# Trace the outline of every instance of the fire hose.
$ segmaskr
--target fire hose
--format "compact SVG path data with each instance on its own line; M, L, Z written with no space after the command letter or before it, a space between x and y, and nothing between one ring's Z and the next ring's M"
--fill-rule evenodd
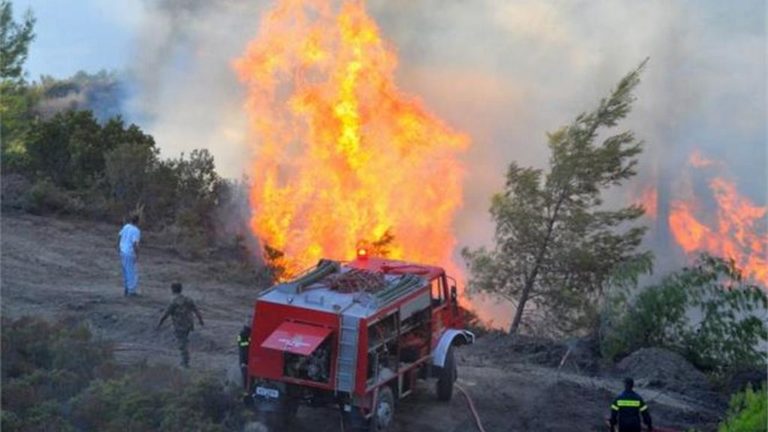
M477 428L481 432L486 432L483 426L479 416L472 400L468 393L464 388L459 385L455 383L454 385L464 396L467 402L467 404L474 418Z

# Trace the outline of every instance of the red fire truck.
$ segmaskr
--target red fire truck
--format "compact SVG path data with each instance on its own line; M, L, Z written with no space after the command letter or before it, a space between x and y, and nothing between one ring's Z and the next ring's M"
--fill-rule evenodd
M441 400L450 400L457 375L453 346L474 343L474 335L463 328L463 317L457 301L456 283L439 267L371 257L360 249L356 260L349 262L322 260L313 268L291 281L275 285L258 296L255 305L247 371L250 391L246 401L272 422L284 423L293 418L299 406L331 406L340 408L346 431L386 431L393 422L395 401L411 393L417 379L436 378L437 397Z

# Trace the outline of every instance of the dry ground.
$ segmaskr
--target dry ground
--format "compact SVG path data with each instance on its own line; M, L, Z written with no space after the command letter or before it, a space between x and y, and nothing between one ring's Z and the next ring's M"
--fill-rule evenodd
M220 260L192 261L181 258L147 234L140 258L141 298L123 298L119 262L115 250L118 227L105 224L22 215L2 216L2 315L13 318L26 315L52 319L67 316L76 316L87 320L97 335L114 342L117 359L124 363L179 363L169 327L157 332L154 325L170 297L169 284L177 280L184 283L186 293L199 304L207 324L191 336L192 370L209 370L231 380L238 379L235 339L237 333L249 316L256 290L251 284L234 281L232 264ZM622 386L617 379L593 378L570 372L565 372L488 355L482 346L462 348L459 353L459 380L472 396L487 431L592 431L607 430L601 425L612 397ZM451 403L437 403L431 383L422 383L417 391L398 406L396 432L474 431L474 427L464 399L457 393ZM682 395L639 389L649 402L657 424L684 430L692 425L710 431L718 413ZM329 432L339 430L336 411L302 409L294 431Z

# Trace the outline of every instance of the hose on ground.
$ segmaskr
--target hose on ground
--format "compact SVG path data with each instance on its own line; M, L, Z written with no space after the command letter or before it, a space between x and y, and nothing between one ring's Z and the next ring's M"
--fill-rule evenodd
M474 418L477 428L481 432L486 432L483 426L479 416L472 400L468 393L464 388L459 385L455 383L454 385L464 396L467 402L469 408Z

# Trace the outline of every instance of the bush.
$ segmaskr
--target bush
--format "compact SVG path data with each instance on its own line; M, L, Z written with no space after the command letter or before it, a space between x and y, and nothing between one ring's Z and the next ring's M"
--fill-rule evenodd
M768 422L768 398L765 387L754 392L750 386L744 391L736 394L731 398L730 405L726 420L719 427L717 432L760 432L764 431Z
M225 390L220 383L209 377L194 380L174 369L158 366L131 372L119 380L96 381L73 401L73 421L80 429L92 431L151 430L190 430L215 432L236 429L242 424L241 405L236 397Z
M2 324L2 413L0 420L3 431L109 431L139 430L143 431L166 430L191 430L209 432L240 430L244 421L244 408L238 398L239 388L228 389L211 377L191 377L175 368L160 366L115 370L110 349L107 344L92 339L86 326L64 321L52 324L28 317L15 321L4 320Z
M48 178L39 180L32 185L28 191L24 200L24 208L29 212L35 214L48 214L52 213L67 214L76 214L82 212L84 208L83 202L74 194L64 190L57 186Z
M702 254L693 267L685 268L664 278L659 284L647 288L631 299L624 293L615 294L610 298L601 336L601 350L604 357L613 361L643 347L663 347L680 353L695 365L703 370L720 371L729 368L746 368L764 364L765 356L759 349L759 344L768 340L768 330L765 323L755 315L768 308L768 297L759 287L745 282L740 272L732 262Z
M74 430L67 420L66 409L68 401L88 385L89 381L98 375L104 366L111 361L111 350L107 344L92 340L89 330L84 325L63 321L52 324L29 318L23 318L16 321L4 320L2 324L2 430L17 431L47 430L63 431Z

